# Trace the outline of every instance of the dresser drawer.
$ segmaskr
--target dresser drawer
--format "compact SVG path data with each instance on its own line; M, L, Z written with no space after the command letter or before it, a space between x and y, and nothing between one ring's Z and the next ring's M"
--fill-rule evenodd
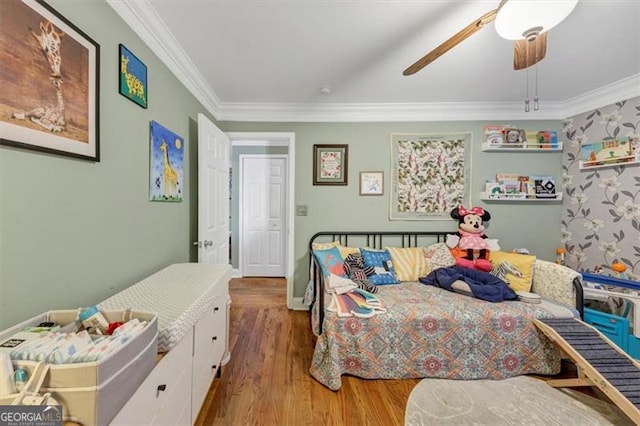
M151 424L155 425L169 425L174 426L191 425L191 417L190 413L191 407L191 401L189 397L191 390L191 368L185 368L182 372L176 383L172 386L173 391L169 393L165 399L164 404L160 409L156 417Z
M147 377L135 393L110 424L115 425L150 424L162 409L170 394L172 399L183 399L188 402L191 398L188 390L180 394L174 392L184 375L190 376L192 367L193 333L187 333L180 343L164 356Z

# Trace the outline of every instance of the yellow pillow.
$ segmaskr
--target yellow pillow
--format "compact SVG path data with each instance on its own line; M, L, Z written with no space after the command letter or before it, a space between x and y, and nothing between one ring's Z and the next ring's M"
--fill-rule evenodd
M507 262L517 269L523 276L519 277L508 271L505 276L501 278L515 291L524 291L529 292L532 285L533 272L534 264L537 256L499 251L490 251L490 261L494 267Z
M337 241L332 241L334 242L318 243L312 243L312 250L324 250L329 249L335 247L339 247L341 242Z
M391 256L395 271L396 278L400 281L416 281L421 277L426 276L428 267L425 257L424 259L422 248L418 248L414 247L410 248L386 247Z
M360 254L360 249L357 247L351 247L338 245L338 248L344 260L350 254Z

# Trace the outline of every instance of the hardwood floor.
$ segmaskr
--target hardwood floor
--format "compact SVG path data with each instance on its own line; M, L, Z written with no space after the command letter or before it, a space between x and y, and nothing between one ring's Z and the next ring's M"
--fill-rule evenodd
M387 380L365 380L343 375L341 390L335 393L314 380L309 373L315 339L310 330L309 315L307 311L289 311L286 306L286 284L284 279L254 278L230 280L231 307L230 332L231 360L223 367L221 378L214 381L195 425L403 425L405 405L411 391L421 379ZM563 373L555 378L576 376L572 365L563 363ZM597 395L584 389L593 396Z
M249 279L232 279L230 283L231 308L230 331L231 360L223 368L221 378L214 380L197 421L197 425L403 425L405 404L411 390L420 380L365 380L344 376L341 391L333 392L313 379L309 373L315 340L310 330L309 315L307 311L289 311L286 306L286 284L284 279L253 278Z

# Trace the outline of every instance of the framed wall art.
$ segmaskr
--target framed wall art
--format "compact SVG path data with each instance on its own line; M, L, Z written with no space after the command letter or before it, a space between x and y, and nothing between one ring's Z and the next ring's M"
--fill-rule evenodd
M348 145L344 144L313 144L313 185L348 185Z
M364 171L360 173L359 194L364 196L369 195L383 195L384 191L384 186L383 181L384 173L381 171Z
M184 139L155 121L150 121L150 201L157 201L181 202L183 199L183 190L184 184L183 180L184 148Z
M100 161L99 144L99 67L100 49L98 44L44 1L1 0L0 13L2 20L0 27L0 119L0 144L8 145L95 161Z
M468 182L471 175L467 150L471 142L471 132L460 134L429 135L411 134L391 134L391 156L392 162L391 179L390 220L451 220L450 211L455 207L469 200Z
M119 44L119 93L131 100L140 106L146 109L148 105L147 70L146 65L141 61L128 49L123 44Z

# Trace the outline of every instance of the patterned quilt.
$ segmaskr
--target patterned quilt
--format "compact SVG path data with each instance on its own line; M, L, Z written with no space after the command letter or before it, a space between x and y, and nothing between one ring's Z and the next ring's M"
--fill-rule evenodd
M453 379L501 379L531 373L550 375L560 373L560 351L533 325L531 318L573 317L573 313L568 309L547 310L544 305L511 301L491 303L416 282L404 282L398 285L380 286L378 296L388 312L369 318L339 318L335 313L326 312L322 334L318 337L310 370L312 376L330 389L337 390L341 387L341 376L347 374L369 379L387 379L431 377Z

